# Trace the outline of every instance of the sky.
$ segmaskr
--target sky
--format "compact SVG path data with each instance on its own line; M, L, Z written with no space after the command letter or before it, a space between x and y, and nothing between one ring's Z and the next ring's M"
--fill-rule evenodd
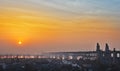
M105 42L109 44L111 51L114 47L115 48L120 51L120 43L119 45L120 39L120 10L120 0L69 0L0 0L0 54L39 54L43 52L73 51L88 51L95 50L96 48L96 43L99 42L101 46L101 49L104 50L105 44Z

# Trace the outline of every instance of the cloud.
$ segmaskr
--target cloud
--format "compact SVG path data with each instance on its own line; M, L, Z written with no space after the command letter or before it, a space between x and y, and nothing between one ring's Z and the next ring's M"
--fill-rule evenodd
M44 10L48 10L46 11L62 14L75 14L79 15L78 14L82 15L83 14L92 15L101 14L99 15L115 14L119 15L120 13L120 9L119 11L120 5L120 1L118 0L111 1L107 0L99 0L101 1L97 0L91 0L93 1L89 0L23 0L25 1L21 0L23 1L19 0L14 0L8 1L10 0L5 0L1 2L2 4L9 3L12 5L13 4L17 5L17 4L22 6L26 6L30 7L29 6L33 8L34 7L35 9L35 7L39 10L43 9Z

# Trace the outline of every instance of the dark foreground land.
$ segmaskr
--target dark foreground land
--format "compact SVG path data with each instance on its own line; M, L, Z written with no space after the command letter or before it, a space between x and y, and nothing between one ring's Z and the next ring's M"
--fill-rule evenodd
M120 71L120 63L110 64L105 64L98 62L100 61L94 61L86 60L82 61L84 60L68 60L52 59L45 58L41 59L43 58L39 59L17 59L13 58L15 59L0 59L0 71Z

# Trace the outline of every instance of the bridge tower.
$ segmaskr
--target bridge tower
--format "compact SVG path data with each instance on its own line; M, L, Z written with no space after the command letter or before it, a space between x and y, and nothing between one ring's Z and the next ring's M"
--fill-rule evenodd
M117 63L117 54L115 48L113 50L113 63Z
M111 53L109 49L109 46L106 42L105 48L105 52L104 56L105 60L104 59L105 63L110 63L111 61Z
M100 47L99 43L97 43L96 50L97 56L97 60L101 62L102 60L103 62L103 54L101 50L100 51Z
M96 51L100 51L100 47L99 43L97 43L96 50Z
M109 52L110 50L109 51L109 46L106 42L105 51L105 52Z

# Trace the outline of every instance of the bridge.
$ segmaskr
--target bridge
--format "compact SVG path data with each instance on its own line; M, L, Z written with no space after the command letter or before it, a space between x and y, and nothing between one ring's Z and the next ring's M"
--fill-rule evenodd
M11 58L24 58L25 59L36 58L40 59L38 58L50 58L57 59L72 60L97 60L104 63L116 63L120 62L120 51L116 51L115 47L112 51L111 49L110 51L109 46L106 42L105 50L104 51L100 49L100 47L99 43L97 43L96 50L97 51L86 51L72 52L54 52L44 53L40 55L0 55L0 59Z
M112 50L109 49L109 46L106 42L105 50L104 51L100 49L100 47L99 43L97 43L96 50L97 51L87 51L73 52L54 52L46 53L43 55L47 57L48 58L65 59L68 60L74 59L77 60L83 59L81 60L98 60L105 63L111 63L109 62L115 63L119 61L120 63L120 51L116 51L115 48Z

